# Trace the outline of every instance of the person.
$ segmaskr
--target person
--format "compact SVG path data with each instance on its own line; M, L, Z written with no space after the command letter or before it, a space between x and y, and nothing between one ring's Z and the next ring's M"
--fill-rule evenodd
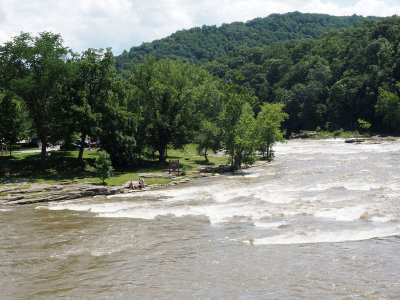
M133 181L130 181L129 186L130 189L133 189L134 187Z
M9 182L10 178L10 174L11 173L7 172L5 174L5 181L8 182Z
M143 179L141 178L139 178L139 188L144 188L145 187L145 183Z

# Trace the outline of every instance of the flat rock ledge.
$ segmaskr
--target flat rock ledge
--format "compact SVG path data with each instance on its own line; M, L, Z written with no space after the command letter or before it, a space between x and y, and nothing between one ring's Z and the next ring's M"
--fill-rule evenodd
M53 186L42 186L33 188L21 189L15 188L17 189L8 190L8 195L0 198L0 203L8 206L47 202L76 199L101 195L112 195L122 193L124 189L123 187L115 187L97 186L81 184L76 184L74 185L63 185L62 187L57 185Z
M137 187L133 189L129 188L129 182L127 182L121 186L105 186L81 183L72 183L68 184L64 183L60 183L55 185L43 184L29 184L26 182L18 182L0 186L0 205L12 206L45 202L62 201L97 196L106 196L118 194L137 192L142 192L155 189L167 188L186 183L195 178L201 177L218 176L221 174L215 173L205 173L201 172L194 174L190 174L186 177L173 175L162 176L164 177L173 179L173 181L167 184L154 184L141 189ZM154 174L146 176L142 176L146 178L154 177Z

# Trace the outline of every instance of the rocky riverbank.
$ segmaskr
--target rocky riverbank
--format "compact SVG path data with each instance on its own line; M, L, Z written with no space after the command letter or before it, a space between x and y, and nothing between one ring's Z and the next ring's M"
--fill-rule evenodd
M18 205L45 202L67 200L99 195L110 195L120 193L123 191L123 187L110 187L98 185L77 183L55 184L54 185L44 184L30 183L26 181L20 181L18 182L12 182L0 187L0 203L4 205Z
M21 180L14 181L0 186L0 204L5 205L19 205L45 202L69 200L80 198L97 196L102 195L106 196L125 193L140 192L167 187L189 182L192 179L200 177L219 176L219 173L204 173L200 171L190 173L185 176L180 176L173 174L140 174L140 177L147 178L159 178L163 177L171 179L173 182L166 184L160 184L148 185L143 189L136 187L132 188L128 187L130 182L127 182L121 186L106 186L92 183L66 182L61 182L54 184L42 184Z

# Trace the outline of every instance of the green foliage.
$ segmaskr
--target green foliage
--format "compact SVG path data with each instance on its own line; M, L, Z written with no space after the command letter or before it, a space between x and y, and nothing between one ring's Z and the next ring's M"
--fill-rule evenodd
M358 127L364 129L364 130L368 130L371 126L372 125L368 122L364 120L360 119L357 120L358 123Z
M6 43L0 47L0 81L1 87L16 95L24 101L29 112L36 135L42 142L41 166L45 168L46 152L46 147L50 141L55 141L58 137L59 133L55 129L62 119L60 107L63 107L62 86L67 74L66 64L68 49L62 45L62 40L60 35L54 34L47 32L42 32L38 36L34 37L26 33L22 33L11 41Z
M115 71L113 65L114 59L110 49L104 50L89 49L84 51L80 57L74 61L71 71L71 87L69 90L72 103L70 114L75 126L75 130L79 132L81 143L85 142L88 136L94 137L99 135L101 125L100 122L104 108L107 104L113 94L112 85L115 78ZM82 161L83 151L83 147L81 147L78 158L79 161Z
M375 107L376 109L376 113L383 118L383 122L391 132L399 132L400 122L400 98L398 92L392 92L382 89L384 88L379 88L379 92L378 99L377 103Z
M98 152L98 156L95 162L95 168L98 178L100 178L101 179L103 184L105 183L105 180L109 178L113 171L113 168L111 162L110 156L107 152L103 150L99 150Z
M264 103L261 108L261 110L257 117L256 124L257 146L257 150L261 152L264 158L270 159L273 156L272 147L276 142L284 142L284 132L281 131L281 124L288 118L288 114L284 113L282 110L283 106L280 104L276 104Z
M254 97L245 90L239 90L239 87L234 85L229 85L225 87L224 96L226 104L221 116L221 121L223 133L223 144L226 151L229 155L232 170L235 171L241 168L243 164L247 166L253 164L255 160L255 124L254 113L249 104Z
M247 167L253 164L256 160L256 152L255 154L256 140L255 131L256 123L254 117L254 113L249 103L245 103L242 109L242 113L239 119L238 125L236 128L236 133L234 139L234 151L235 155L231 156L233 169L234 170L240 169L243 165Z
M240 46L253 47L260 47L280 41L305 39L314 38L335 28L341 28L350 26L365 19L364 17L354 15L349 17L337 17L320 14L305 14L297 12L283 14L273 14L265 18L258 18L244 23L240 22L236 22L229 24L224 24L220 27L212 26L203 26L177 32L168 37L148 43L144 43L140 46L131 48L129 51L124 51L121 55L116 57L116 66L118 71L128 70L131 64L143 62L147 58L151 56L161 59L167 58L200 65L211 61L218 57L224 56L234 49Z
M207 115L217 113L219 95L215 87L212 83L212 77L205 71L188 64L183 64L170 60L161 60L149 59L142 64L134 68L130 77L133 93L133 97L137 99L140 111L142 111L142 119L139 128L139 151L146 147L158 150L160 163L164 163L167 146L171 143L174 148L179 148L190 142L203 117ZM204 106L206 102L209 107Z
M369 19L359 24L354 23L366 19L356 16L341 18L312 14L290 13L242 23L224 24L220 28L207 26L179 32L163 40L133 48L116 59L116 65L124 75L116 76L113 56L110 50L89 49L80 55L73 54L68 48L64 47L60 36L45 32L35 37L25 33L0 46L0 138L2 142L14 143L31 127L31 137L42 139L41 161L46 162L46 145L60 141L71 141L78 137L83 141L89 136L100 142L100 147L107 152L114 166L120 169L142 163L144 153L159 153L159 162L164 163L168 155L192 142L198 143L198 152L204 151L205 160L200 161L208 166L208 152L224 146L230 157L231 167L235 170L254 163L255 151L260 151L269 159L272 155L272 146L278 141L282 141L284 133L323 128L331 131L346 130L343 135L358 129L397 132L400 124L400 98L397 84L400 80L400 17L396 16L379 20ZM78 160L83 161L83 147L78 154ZM186 62L205 65L200 68ZM129 65L132 60L140 64Z
M184 164L181 169L181 175L185 176L186 174L187 176L189 169L190 171L190 167L188 165Z
M207 120L203 120L200 127L195 136L194 140L198 145L198 153L204 155L205 160L208 161L208 157L207 155L209 149L213 150L214 152L218 151L221 147L221 131L217 125L213 122Z
M9 144L10 153L11 155L11 146L16 143L21 135L22 126L21 111L21 106L19 102L12 98L10 94L0 94L0 143Z
M384 113L383 99L377 107L379 87L391 93L395 91L396 82L400 80L400 58L399 43L400 17L394 16L379 21L369 20L345 29L330 31L315 39L279 42L263 47L237 47L226 56L217 59L205 65L206 69L224 81L246 87L263 102L284 104L284 111L291 117L283 123L283 128L289 132L298 132L302 130L313 130L318 127L323 128L329 123L329 130L335 130L342 128L346 130L354 130L359 118L371 124L371 131L393 131L396 126L395 113ZM258 114L258 104L252 107Z

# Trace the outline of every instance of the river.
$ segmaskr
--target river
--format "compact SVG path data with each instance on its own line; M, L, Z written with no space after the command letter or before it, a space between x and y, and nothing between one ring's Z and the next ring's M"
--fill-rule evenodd
M400 299L400 141L383 141L379 144L345 144L342 139L328 140L295 140L275 146L276 158L272 163L248 169L241 174L199 179L174 188L120 196L87 198L72 201L11 207L0 207L0 299L309 299Z

